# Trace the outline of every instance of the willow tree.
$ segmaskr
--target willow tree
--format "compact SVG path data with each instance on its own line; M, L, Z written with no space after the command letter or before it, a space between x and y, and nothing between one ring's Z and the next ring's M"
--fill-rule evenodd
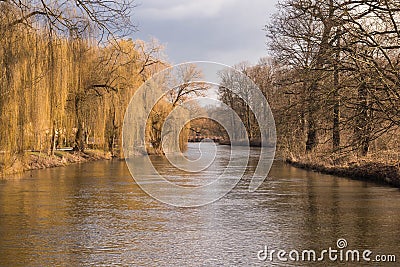
M146 43L140 40L120 40L115 44L111 44L105 47L100 47L92 46L85 48L77 62L82 62L86 69L90 71L82 76L83 84L77 86L78 90L74 94L73 101L80 106L75 106L78 129L77 127L75 145L79 145L75 150L83 150L88 143L89 136L98 144L103 143L105 149L110 151L113 155L117 155L121 156L122 151L114 151L114 146L122 147L122 125L125 112L131 98L137 89L148 76L162 68L165 64L159 53L163 49L156 42ZM146 47L152 47L149 52Z
M68 37L81 43L90 42L90 40L109 42L128 33L127 29L135 30L129 20L129 12L133 5L127 1L15 1L1 0L0 5L0 49L0 88L0 138L1 164L2 168L12 165L23 160L26 149L42 151L52 154L55 148L62 138L66 144L69 138L68 129L72 124L68 116L66 108L67 97L83 85L83 73L87 70L85 66L74 61L74 44Z

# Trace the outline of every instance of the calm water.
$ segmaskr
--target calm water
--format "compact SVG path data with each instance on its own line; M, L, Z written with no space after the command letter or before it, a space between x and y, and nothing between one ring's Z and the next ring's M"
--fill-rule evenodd
M257 253L266 246L272 249L294 250L313 249L317 251L336 247L336 240L344 237L348 243L347 249L372 250L374 254L395 254L400 263L400 190L296 169L279 162L275 162L268 178L256 192L248 193L247 188L251 171L256 161L258 150L254 149L247 174L232 192L213 204L197 208L176 208L154 200L143 192L133 181L124 161L104 161L30 172L14 179L0 181L0 266L157 266L332 266L338 264L327 259L322 263L298 262L279 262L275 257L273 262L257 260ZM229 147L218 146L217 162L203 173L191 175L172 170L163 158L153 157L155 164L174 181L192 184L201 184L202 178L212 177L224 167L224 161ZM367 266L396 266L396 264L385 263ZM192 144L188 153L197 153ZM366 263L358 263L353 266L362 266Z

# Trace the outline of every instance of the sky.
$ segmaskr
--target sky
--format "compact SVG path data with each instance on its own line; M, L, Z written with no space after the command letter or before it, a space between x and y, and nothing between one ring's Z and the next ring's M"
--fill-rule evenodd
M276 9L277 0L167 0L137 0L138 7L134 9L133 20L138 26L139 31L134 34L133 38L148 41L153 37L165 46L165 51L168 61L175 64L191 61L210 61L222 63L231 66L243 61L248 61L252 64L257 63L258 59L267 55L265 33L262 29Z

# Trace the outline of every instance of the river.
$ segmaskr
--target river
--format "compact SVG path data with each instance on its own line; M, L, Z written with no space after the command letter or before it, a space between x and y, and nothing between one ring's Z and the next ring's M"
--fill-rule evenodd
M268 178L257 191L251 193L247 190L252 169L256 163L259 150L255 147L251 152L249 167L244 177L233 190L220 200L208 205L195 208L180 208L167 205L155 200L142 191L131 177L124 161L101 161L28 172L0 182L0 266L315 266L332 266L339 263L330 261L327 256L320 262L313 262L278 259L276 254L272 254L272 260L262 258L265 254L265 245L269 249L291 251L314 250L318 252L331 247L337 249L337 239L345 239L348 243L346 249L371 250L374 255L395 255L400 262L400 190L393 188L296 169L278 161L274 163ZM176 181L199 181L199 177L213 177L218 170L215 166L197 174L189 175L177 171L170 173ZM230 149L225 146L218 146L216 159L223 157ZM166 158L153 156L153 160L162 168ZM188 154L196 153L196 144L189 144ZM362 266L367 263L362 261L355 263L341 262L354 266ZM376 266L396 266L395 263L380 263Z

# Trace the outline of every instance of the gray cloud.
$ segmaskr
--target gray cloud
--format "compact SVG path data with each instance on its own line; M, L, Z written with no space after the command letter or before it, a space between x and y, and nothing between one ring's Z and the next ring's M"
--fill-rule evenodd
M235 2L231 0L213 0L191 1L175 1L177 0L169 1L157 1L151 0L142 5L144 6L142 12L143 16L150 18L154 20L179 20L190 19L196 17L200 17L204 18L213 17L219 14L222 9L228 4Z
M259 58L266 55L265 37L262 29L275 9L276 0L267 1L263 0L242 1L238 0L172 0L168 1L154 0L145 0L136 8L134 19L139 25L139 32L133 37L148 40L152 36L160 40L160 42L166 45L166 52L171 62L176 63L195 60L209 60L231 65L246 60L256 63Z

